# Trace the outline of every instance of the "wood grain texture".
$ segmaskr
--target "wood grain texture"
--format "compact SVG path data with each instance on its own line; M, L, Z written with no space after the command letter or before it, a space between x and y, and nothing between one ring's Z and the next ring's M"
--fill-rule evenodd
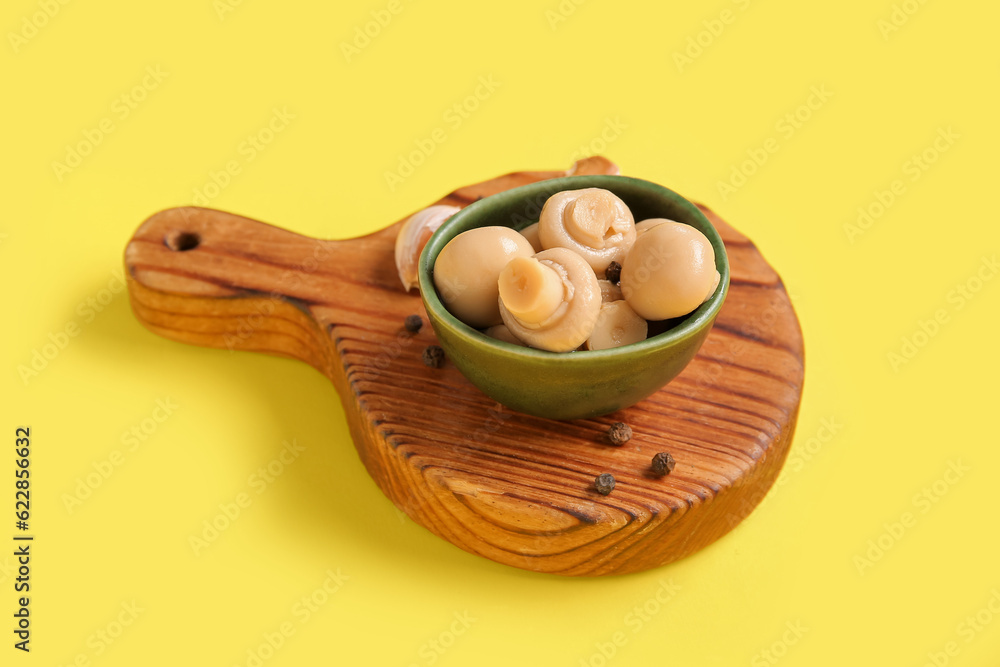
M418 523L465 550L505 564L539 572L591 576L635 572L662 565L697 551L732 529L758 504L781 470L794 431L804 375L803 343L796 316L780 278L749 240L702 206L726 243L732 274L730 294L697 358L673 381L642 403L601 418L562 423L510 412L481 394L450 364L434 370L421 363L421 351L435 340L429 325L413 336L402 327L405 316L423 312L418 292L404 293L396 274L392 251L399 222L372 235L344 241L316 240L226 212L187 207L162 211L143 222L126 248L125 260L131 304L138 319L155 333L185 343L282 355L307 362L331 379L340 395L358 453L371 476L390 499ZM568 173L518 172L457 190L436 202L462 206L505 189ZM615 420L630 423L636 435L625 446L607 445L604 433ZM650 474L651 457L668 450L678 462L672 474L661 479ZM577 163L569 173L618 173L615 165L598 156ZM618 487L608 496L599 495L592 484L596 474L613 473Z

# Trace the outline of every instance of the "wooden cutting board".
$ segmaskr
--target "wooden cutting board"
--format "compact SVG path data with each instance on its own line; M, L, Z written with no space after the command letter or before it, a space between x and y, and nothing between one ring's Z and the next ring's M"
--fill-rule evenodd
M465 550L505 564L538 572L589 576L635 572L665 564L695 552L731 530L758 504L779 474L794 432L803 381L803 343L798 321L780 278L747 238L702 206L726 243L732 274L729 296L705 344L693 362L662 390L635 406L601 418L560 422L510 412L479 392L450 364L435 370L422 364L421 351L436 340L428 323L414 336L402 327L405 316L424 311L417 291L405 294L397 277L393 252L400 221L371 235L348 240L315 240L248 218L210 209L183 207L156 213L139 227L124 252L130 299L135 316L153 332L185 343L282 355L308 362L332 381L340 395L358 453L371 476L393 503L424 527ZM606 158L594 157L579 162L568 172L518 172L459 189L436 202L464 206L479 198L534 181L571 174L619 172ZM621 448L606 443L605 431L615 420L630 423L635 437ZM667 477L654 477L649 469L653 454L670 451L677 466ZM618 485L608 497L597 494L592 480L605 471L614 475Z

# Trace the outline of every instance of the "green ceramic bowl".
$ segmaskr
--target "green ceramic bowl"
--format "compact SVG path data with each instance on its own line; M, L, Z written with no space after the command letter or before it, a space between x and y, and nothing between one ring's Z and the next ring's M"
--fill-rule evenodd
M421 254L419 266L420 292L431 324L449 360L480 390L505 406L527 414L565 420L602 415L635 404L673 379L693 358L707 336L729 290L729 267L724 245L716 230L696 206L668 188L635 178L597 175L569 177L547 180L505 191L478 201L457 212L434 233ZM436 291L432 276L433 266L441 249L459 233L482 226L507 226L518 230L538 220L538 215L546 199L557 191L599 187L613 192L629 206L636 221L659 216L692 225L704 233L713 245L721 283L712 297L689 315L672 321L668 330L638 343L608 350L555 353L522 347L495 340L459 321L447 311Z

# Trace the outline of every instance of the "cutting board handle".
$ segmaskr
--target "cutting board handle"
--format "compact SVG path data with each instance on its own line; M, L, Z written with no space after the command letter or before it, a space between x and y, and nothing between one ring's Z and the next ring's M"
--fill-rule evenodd
M332 358L327 324L319 320L314 306L322 304L326 313L339 306L346 307L357 297L358 261L368 237L345 241L316 240L231 213L198 207L180 207L162 211L148 218L137 230L125 249L125 264L132 307L138 319L150 330L170 339L209 347L263 352L300 359L329 375ZM394 266L391 271L373 272L392 284Z

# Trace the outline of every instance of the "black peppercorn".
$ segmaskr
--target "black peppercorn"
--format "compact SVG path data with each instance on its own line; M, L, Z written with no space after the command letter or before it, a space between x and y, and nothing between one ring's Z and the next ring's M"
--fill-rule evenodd
M418 315L414 314L406 317L404 322L404 326L407 331L411 333L417 333L423 327L423 319Z
M609 427L608 436L611 443L616 446L621 446L632 438L632 429L626 424L622 422L616 422Z
M422 354L423 363L427 366L433 368L440 368L443 364L445 355L443 350L440 346L432 345L425 348Z
M659 452L652 459L652 469L655 474L661 476L669 474L675 468L675 461L671 454L667 452Z
M621 277L622 265L616 261L611 261L605 272L607 280L616 285L620 283Z
M595 479L595 488L599 494L606 495L610 494L615 487L616 483L615 478L610 474L605 473L598 475Z

